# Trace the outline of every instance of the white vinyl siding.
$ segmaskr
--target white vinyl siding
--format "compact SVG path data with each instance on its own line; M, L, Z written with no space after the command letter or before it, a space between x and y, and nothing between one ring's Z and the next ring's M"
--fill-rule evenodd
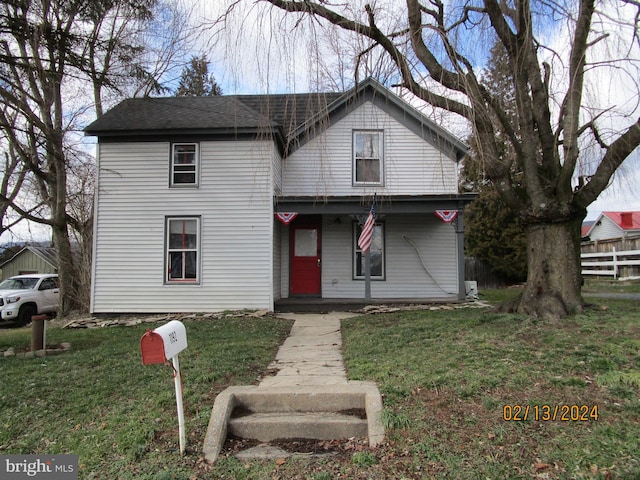
M291 154L284 162L283 181L283 196L313 196L368 195L401 195L456 194L458 187L456 162L392 117L371 103L366 102ZM384 166L384 185L353 185L353 161L352 138L354 130L374 130L384 132L383 152Z
M273 207L272 159L274 147L271 142L239 141L200 142L200 189L172 189L167 185L167 162L170 150L170 142L103 143L99 145L99 179L97 188L93 284L91 311L97 313L120 312L202 312L246 308L273 308L273 256L267 253L272 251ZM174 285L165 283L165 233L166 217L200 217L200 276L198 285Z
M384 221L385 231L385 281L371 281L371 293L373 298L457 298L458 290L457 278L456 241L453 225L444 223L431 214L387 216ZM349 216L342 216L339 223L335 222L335 216L330 216L331 224L323 224L322 290L324 298L364 298L365 281L352 279L353 231ZM415 249L407 240L415 244L422 258L422 262Z

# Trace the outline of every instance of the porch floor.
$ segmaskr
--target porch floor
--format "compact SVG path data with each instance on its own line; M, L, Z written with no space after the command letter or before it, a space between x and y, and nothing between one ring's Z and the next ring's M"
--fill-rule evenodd
M449 304L461 302L456 298L447 297L437 298L392 298L388 299L380 298L375 299L353 298L328 298L306 297L293 297L289 298L283 298L275 302L274 308L276 312L288 313L295 312L308 312L325 313L339 311L358 311L369 305L428 305L449 303Z

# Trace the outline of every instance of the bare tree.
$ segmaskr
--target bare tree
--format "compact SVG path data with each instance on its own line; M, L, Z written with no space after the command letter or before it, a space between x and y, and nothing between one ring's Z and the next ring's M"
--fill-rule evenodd
M96 118L104 114L105 93L111 101L107 100L108 105L124 97L144 96L168 92L162 81L167 75L171 77L176 76L183 57L190 48L191 31L186 26L190 23L188 16L175 1L142 0L138 2L103 2L97 1L88 5L83 18L91 30L83 47L83 57L87 60L82 69L92 85Z
M98 0L11 0L0 5L0 125L3 134L6 163L4 178L15 190L3 192L2 203L23 218L50 226L58 258L58 269L61 281L61 311L63 315L77 308L85 307L88 288L87 264L82 264L72 249L72 232L81 240L80 253L85 260L90 257L92 223L91 208L93 161L82 144L79 125L91 110L90 103L93 95L96 115L102 115L105 91L122 95L122 89L131 88L138 92L158 89L160 77L155 75L166 71L172 59L162 58L153 63L148 56L151 48L163 49L163 40L149 41L143 27L153 22L155 9L167 10L155 0L102 2ZM176 45L166 46L166 51L177 52ZM149 66L160 66L154 72Z
M3 147L3 161L1 165L2 171L2 180L0 184L0 235L9 230L15 225L21 221L23 217L16 215L10 206L16 201L26 177L27 172L22 163L14 145L9 140L3 130L1 132L0 143ZM8 124L15 122L11 112L7 112L3 117Z
M606 187L615 171L640 143L640 120L629 120L630 108L616 128L607 130L605 119L610 123L614 104L588 108L583 99L586 82L600 69L637 82L638 77L638 2L602 3L602 11L597 10L595 0L568 3L521 0L481 0L457 2L406 0L401 26L388 20L384 2L366 3L358 12L352 3L348 9L325 1L263 0L296 18L296 25L325 23L369 40L367 49L380 48L395 64L398 85L432 105L469 120L489 178L495 185L504 201L519 215L527 230L528 278L524 293L508 307L520 313L557 319L582 310L580 255L580 227L588 206ZM516 116L506 114L502 99L483 85L480 76L483 64L479 45L491 45L495 38L504 46L515 90ZM586 150L598 152L599 162L588 182L576 185L575 173ZM563 45L556 49L542 41L560 25L564 31ZM506 139L515 156L501 156L496 138ZM632 82L633 94L637 107L638 85ZM610 28L627 33L627 37L610 33Z

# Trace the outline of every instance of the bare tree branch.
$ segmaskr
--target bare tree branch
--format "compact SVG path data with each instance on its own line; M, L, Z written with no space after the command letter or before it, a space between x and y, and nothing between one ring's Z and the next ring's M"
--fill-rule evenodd
M606 152L595 173L591 178L588 184L575 195L577 204L585 207L593 202L606 187L616 170L622 163L640 144L640 119L628 129L607 148Z

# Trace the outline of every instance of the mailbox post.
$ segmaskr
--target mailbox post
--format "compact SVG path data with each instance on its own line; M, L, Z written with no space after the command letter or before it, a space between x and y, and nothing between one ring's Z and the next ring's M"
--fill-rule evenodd
M164 325L153 330L148 330L142 337L140 341L140 345L142 356L142 361L144 365L156 364L162 364L170 360L172 361L174 372L174 379L179 427L180 454L184 454L185 449L186 437L184 425L184 416L182 396L182 383L178 357L178 353L187 348L186 330L183 324L179 321L173 320Z

